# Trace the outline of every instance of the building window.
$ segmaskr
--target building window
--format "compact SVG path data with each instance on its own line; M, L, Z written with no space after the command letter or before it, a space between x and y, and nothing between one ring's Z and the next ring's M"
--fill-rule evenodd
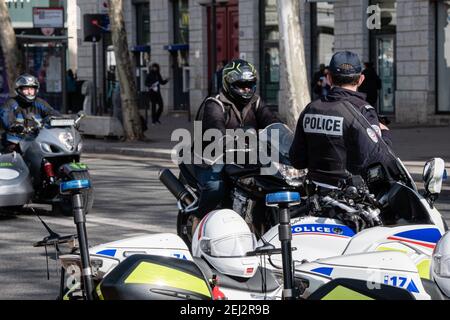
M437 70L438 77L437 82L438 97L437 112L440 113L450 113L450 92L448 89L448 85L450 82L450 1L442 1L437 4Z
M335 25L334 4L326 2L311 3L312 33L311 41L312 43L312 70L315 71L319 70L319 66L323 64L327 66L329 63L333 54L334 48L334 31Z
M310 9L311 39L311 75L310 79L312 79L311 85L312 95L313 99L319 98L321 91L320 79L324 76L323 71L323 67L328 66L334 51L334 33L335 25L334 4L326 2L319 2L315 3L311 3Z
M189 44L189 0L175 0L173 9L174 19L174 42L178 44Z
M261 22L261 51L260 90L261 96L267 105L278 106L278 94L280 86L280 63L279 40L278 14L277 11L277 0L260 0Z
M145 3L135 3L136 21L136 25L137 45L146 45L150 44L150 13L149 2Z

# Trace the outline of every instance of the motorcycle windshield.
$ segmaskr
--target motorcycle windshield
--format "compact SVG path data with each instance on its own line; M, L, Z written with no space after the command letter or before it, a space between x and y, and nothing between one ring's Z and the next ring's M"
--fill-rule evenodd
M267 143L269 148L274 149L278 149L279 153L286 157L289 157L289 151L294 139L294 135L290 128L284 124L280 123L273 123L264 129L259 132L259 141L263 143Z

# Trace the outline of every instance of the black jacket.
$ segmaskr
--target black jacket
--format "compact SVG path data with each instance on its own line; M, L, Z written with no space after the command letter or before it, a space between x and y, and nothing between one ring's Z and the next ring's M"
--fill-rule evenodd
M365 102L363 94L340 88L335 87L326 98L320 99L310 103L300 115L293 143L290 150L290 159L294 167L301 169L307 168L309 172L309 177L315 181L337 186L340 181L354 175L365 176L367 167L375 163L382 163L388 168L390 175L398 175L398 169L395 163L395 157L385 140L389 141L388 137L381 137L383 132L379 129L378 118L374 108Z
M160 85L164 85L169 81L167 80L163 80L161 74L157 71L151 70L148 74L145 80L145 85L150 89L149 93L159 93L160 91Z
M246 127L251 127L257 129L262 129L273 123L280 122L278 118L273 114L269 107L264 106L259 96L255 94L251 101L247 105L242 108L234 104L222 93L217 97L221 101L225 108L225 113L220 105L213 100L209 100L206 102L202 120L203 131L210 129L219 129L224 135L226 129L234 129Z
M36 99L33 103L26 103L15 97L7 100L0 110L0 117L4 131L6 131L3 136L4 139L3 144L7 141L13 143L18 143L22 139L21 135L10 131L11 125L17 122L26 125L26 119L33 116L40 121L49 116L58 116L61 114L52 108L46 101L38 97Z

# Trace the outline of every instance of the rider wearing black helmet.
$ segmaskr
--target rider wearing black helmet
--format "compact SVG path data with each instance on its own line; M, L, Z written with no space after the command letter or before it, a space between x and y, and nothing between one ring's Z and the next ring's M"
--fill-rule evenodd
M196 118L198 121L202 121L202 126L203 132L209 129L219 129L224 135L227 129L249 128L262 129L273 123L280 122L268 107L264 106L260 97L256 94L257 74L255 67L250 63L241 59L237 59L229 62L223 69L222 87L219 94L215 96L208 97L204 102L200 108ZM193 232L200 219L219 205L226 193L222 172L223 166L219 165L205 165L201 166L196 166L196 176L200 184L201 191L201 195L199 200L198 211L196 215L197 221L194 221Z
M15 90L16 96L8 99L0 110L0 117L2 125L5 130L2 136L2 144L7 152L11 152L15 151L20 152L19 143L22 139L24 128L34 125L34 122L39 121L49 116L58 116L60 113L55 110L44 100L37 96L40 86L37 78L26 73L19 76L15 82Z
M202 121L203 130L214 129L220 129L224 134L226 129L235 129L241 127L253 127L259 129L263 128L272 123L279 121L268 108L263 105L260 97L256 94L257 74L255 67L250 63L244 60L236 59L228 63L223 69L223 74L222 87L220 92L217 96L206 98L204 106L204 110L200 110L197 120Z

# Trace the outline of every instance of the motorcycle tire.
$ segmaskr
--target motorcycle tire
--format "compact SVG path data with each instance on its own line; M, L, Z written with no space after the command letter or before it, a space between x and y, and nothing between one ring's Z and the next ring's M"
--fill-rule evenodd
M73 216L73 210L72 201L70 197L63 196L59 203L53 205L53 211L64 216ZM91 211L92 207L93 207L94 197L93 187L91 185L91 188L87 190L82 190L81 193L83 197L84 212L87 214ZM69 177L74 180L91 180L89 172L72 172Z

